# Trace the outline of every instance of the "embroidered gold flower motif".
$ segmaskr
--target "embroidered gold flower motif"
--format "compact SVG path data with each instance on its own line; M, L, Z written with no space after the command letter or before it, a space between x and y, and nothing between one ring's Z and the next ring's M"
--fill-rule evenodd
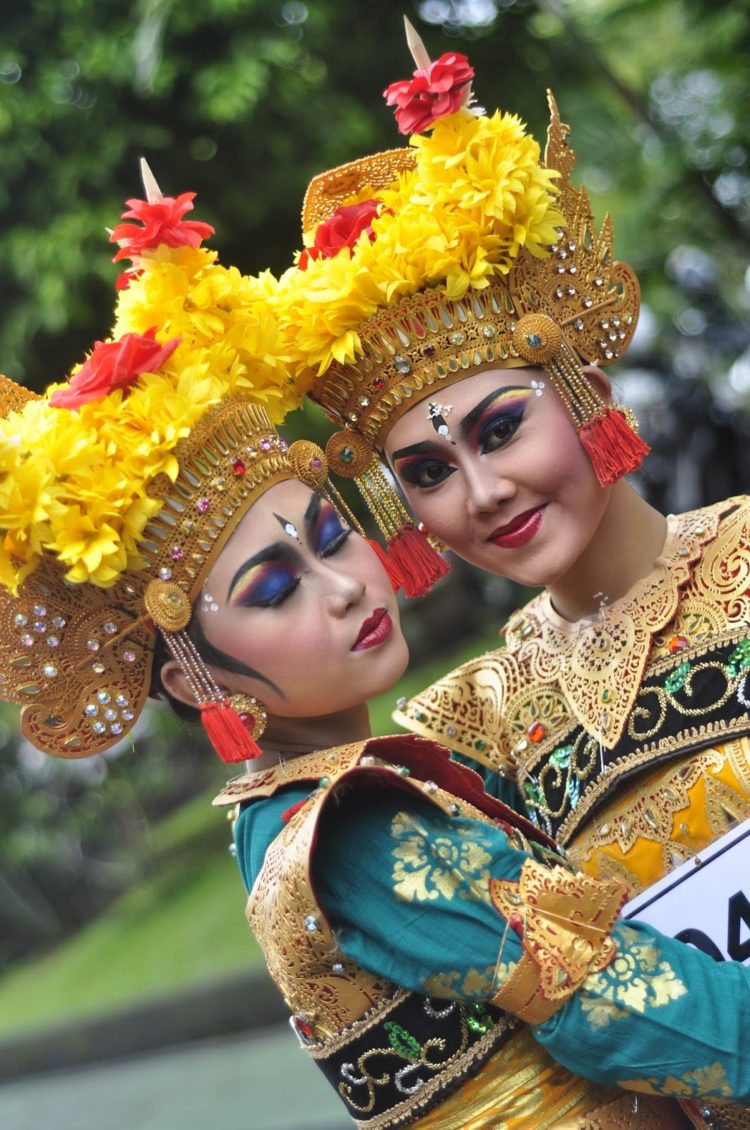
M489 897L489 875L488 866L492 857L486 849L490 846L488 838L477 832L475 823L469 830L460 819L451 823L451 835L445 834L445 822L428 815L417 816L401 811L392 820L391 833L396 845L392 852L395 862L392 874L396 896L404 902L434 901L441 898L448 901L458 898L475 901L487 901Z
M657 1079L620 1081L617 1085L622 1088L648 1094L658 1094L683 1098L695 1097L710 1098L733 1098L731 1088L727 1080L723 1065L718 1061L703 1068L697 1068L680 1078L671 1076L662 1081Z
M423 984L425 994L438 999L464 999L476 1001L485 1001L492 997L495 967L489 966L482 970L477 969L457 970L436 974L426 979Z
M623 1019L629 1012L643 1014L680 998L688 991L667 961L661 960L657 943L644 939L635 929L620 924L614 931L615 940L624 944L613 962L604 970L587 978L582 989L580 998L582 1010L592 1028L604 1028L611 1022Z

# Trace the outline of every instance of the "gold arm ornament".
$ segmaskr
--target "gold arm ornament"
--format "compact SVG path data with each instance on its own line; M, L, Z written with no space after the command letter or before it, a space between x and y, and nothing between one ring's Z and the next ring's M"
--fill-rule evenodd
M566 1003L590 973L603 970L616 956L616 946L610 935L613 925L629 893L624 885L614 881L595 879L581 873L573 874L558 866L551 869L530 858L523 865L519 882L490 879L490 894L493 905L523 939L524 953L511 975L493 997L491 1003L532 1024L542 1023Z

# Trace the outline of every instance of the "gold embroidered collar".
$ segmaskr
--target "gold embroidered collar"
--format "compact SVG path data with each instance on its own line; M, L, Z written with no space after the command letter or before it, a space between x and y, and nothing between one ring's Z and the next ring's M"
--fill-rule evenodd
M558 615L553 606L546 590L510 620L506 635L508 651L541 683L557 682L571 713L590 734L597 736L606 748L613 748L620 738L634 704L652 649L654 636L668 625L678 611L681 590L691 580L693 564L701 558L705 546L716 538L722 516L732 507L734 499L695 512L669 517L666 541L652 571L631 588L623 598L603 608L597 616L570 623Z

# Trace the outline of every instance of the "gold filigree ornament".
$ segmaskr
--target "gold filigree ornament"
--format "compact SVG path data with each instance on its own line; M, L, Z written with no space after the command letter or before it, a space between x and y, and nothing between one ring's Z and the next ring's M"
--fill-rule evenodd
M411 138L412 148L368 156L317 176L308 188L303 215L305 251L284 279L278 310L291 342L291 365L302 388L346 434L364 436L373 451L381 449L389 429L412 405L481 369L543 366L568 409L601 483L610 483L638 466L648 450L618 406L602 401L584 374L584 364L608 365L623 355L633 337L640 305L639 284L631 267L615 259L610 217L596 230L587 190L571 185L575 157L553 96L549 94L550 121L544 158L519 119L507 114L484 115L465 101L454 112L433 119ZM429 83L429 56L412 34L411 47Z
M589 974L604 969L615 958L616 948L610 932L628 893L625 885L609 880L597 880L583 874L572 874L561 867L550 868L528 859L523 865L519 882L490 879L490 896L495 907L523 939L524 954L513 972L492 999L492 1003L533 1024L541 1023L563 1006Z
M217 556L248 509L267 488L293 477L283 439L276 433L263 400L282 412L291 404L278 324L269 302L273 280L246 278L219 265L215 252L196 245L195 236L211 234L208 225L182 219L192 196L162 198L151 179L149 201L130 201L131 213L145 225L122 224L113 235L136 265L128 286L118 292L112 341L99 344L69 382L41 398L0 377L0 697L21 706L21 731L38 749L61 758L84 758L108 749L132 729L150 692L157 631L161 631L172 655L185 670L210 738L224 760L244 760L258 750L196 652L188 631L192 606ZM170 246L157 242L162 219L170 230ZM278 357L270 344L276 335Z

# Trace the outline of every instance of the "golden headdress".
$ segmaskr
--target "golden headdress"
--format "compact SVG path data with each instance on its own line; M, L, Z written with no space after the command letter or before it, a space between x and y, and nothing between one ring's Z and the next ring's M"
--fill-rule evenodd
M186 632L192 605L216 556L250 505L271 485L292 477L286 445L271 423L298 403L299 392L290 382L276 315L270 306L276 282L269 274L249 278L219 264L216 253L200 245L212 227L183 217L192 207L193 194L164 198L146 170L148 200L133 200L111 237L134 266L121 277L111 340L98 343L67 384L53 387L41 398L0 377L0 698L22 705L21 730L39 748L58 757L81 758L106 750L133 726L150 691L157 627L190 677L210 739L225 760L241 760L258 750L210 677Z
M582 371L584 362L606 365L622 356L633 335L639 310L639 286L631 267L614 260L612 227L608 217L596 232L587 191L571 185L575 157L551 93L548 139L543 162L538 145L517 117L498 112L490 116L471 106L472 69L465 57L451 52L432 62L407 20L407 35L417 66L412 79L392 84L385 93L403 133L413 133L409 149L380 153L319 175L309 186L303 208L304 249L296 265L286 273L276 302L292 346L291 365L307 392L341 428L326 448L331 469L357 480L368 500L375 494L382 512L387 494L374 455L392 424L411 407L480 366L504 367L544 366L569 411L603 485L638 466L647 450L618 406L608 406L597 396ZM394 543L394 517L383 529Z

